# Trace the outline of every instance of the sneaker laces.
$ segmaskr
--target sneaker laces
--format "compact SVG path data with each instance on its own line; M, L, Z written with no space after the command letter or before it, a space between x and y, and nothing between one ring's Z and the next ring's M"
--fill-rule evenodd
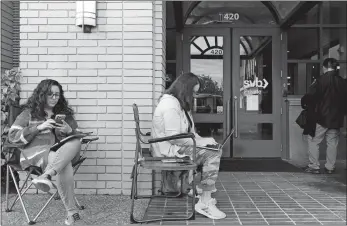
M75 221L80 220L80 217L78 213L76 213L72 215L73 220Z

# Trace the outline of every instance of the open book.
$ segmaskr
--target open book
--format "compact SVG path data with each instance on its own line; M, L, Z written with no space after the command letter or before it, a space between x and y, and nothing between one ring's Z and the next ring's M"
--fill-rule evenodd
M56 151L63 145L67 142L73 139L77 139L76 138L80 139L89 135L91 133L78 133L71 135L61 140L53 145L50 149L50 150L55 152Z

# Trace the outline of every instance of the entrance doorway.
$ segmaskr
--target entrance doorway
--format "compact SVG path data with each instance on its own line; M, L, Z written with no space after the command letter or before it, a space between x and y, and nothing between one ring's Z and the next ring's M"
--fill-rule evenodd
M194 101L193 115L198 133L202 136L212 136L220 143L230 132L234 128L235 132L233 137L223 149L223 157L244 158L275 157L281 157L281 89L280 60L280 34L278 29L270 28L255 29L235 28L185 28L183 32L183 72L191 71L201 78L202 86Z

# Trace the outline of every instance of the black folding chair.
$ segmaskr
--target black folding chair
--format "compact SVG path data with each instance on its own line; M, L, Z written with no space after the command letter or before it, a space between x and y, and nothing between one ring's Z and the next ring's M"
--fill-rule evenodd
M6 207L5 212L12 212L13 208L19 199L20 202L29 225L35 224L38 218L48 205L54 197L56 200L60 199L57 189L55 193L47 192L50 196L48 200L33 219L29 217L28 213L23 201L23 197L26 193L29 188L33 185L32 181L33 175L40 176L43 172L41 168L33 165L23 169L20 164L20 159L21 151L17 145L11 144L8 141L8 134L5 132L2 136L2 153L7 155L5 157L6 171ZM73 164L73 172L75 176L75 174L80 166L86 159L85 154L91 142L100 139L97 137L92 138L82 138L81 143L85 145L78 160ZM21 112L21 108L13 106L10 108L8 125L11 126L15 120L15 119ZM17 194L12 204L9 206L9 189L10 173L14 183ZM15 171L22 171L26 172L26 178L21 188L17 182L16 178ZM76 205L80 210L84 210L84 206L80 205L76 197L75 198ZM85 133L86 137L92 133ZM26 187L29 181L30 178L30 184ZM55 184L53 183L54 187L57 188ZM22 155L26 158L24 154Z
M139 122L140 124L138 108L136 104L133 104L134 119L136 126L135 130L137 139L136 148L133 171L131 176L132 180L131 199L132 199L130 219L131 223L141 223L159 221L167 221L190 220L195 220L195 195L196 191L194 181L193 179L192 183L193 195L191 199L192 205L192 212L188 216L184 218L178 217L164 217L152 219L143 220L136 219L134 216L134 202L136 199L155 198L177 198L182 196L183 177L181 177L181 188L179 194L172 196L164 194L160 195L138 195L137 186L137 180L140 168L150 169L153 173L154 170L167 171L193 171L193 177L195 176L197 167L196 160L196 146L195 137L193 133L189 133L179 134L167 137L150 139L146 141L142 138L150 134L145 134L141 132ZM141 144L149 144L166 141L178 139L182 139L185 138L191 138L194 144L193 147L193 160L185 159L184 162L176 162L170 163L166 162L162 162L162 160L167 159L175 159L178 161L181 159L174 157L151 157L144 156L143 151Z

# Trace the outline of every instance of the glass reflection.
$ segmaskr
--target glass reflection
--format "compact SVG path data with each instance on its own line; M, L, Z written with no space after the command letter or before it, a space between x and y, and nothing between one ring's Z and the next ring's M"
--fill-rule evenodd
M323 58L327 58L330 57L334 58L338 60L346 60L346 54L345 49L347 41L346 42L347 34L347 29L343 28L332 28L328 29L323 29L323 35L322 39L323 45Z
M217 142L223 142L223 121L222 117L216 122L210 122L213 115L217 114L221 115L225 113L223 110L223 36L196 36L191 38L190 48L191 54L191 72L199 76L201 83L200 91L194 96L193 115L197 132L200 136L207 137L214 137ZM204 115L197 120L196 120L198 115Z
M223 123L195 123L196 130L199 135L203 137L213 137L218 143L222 143L224 139L223 136Z
M247 123L243 123L239 130L240 132L240 139L247 140L272 140L273 138L273 124L271 123L249 123L245 122Z
M239 109L245 112L256 112L262 114L271 114L272 112L272 42L271 38L267 37L245 37L239 41L242 46L243 40L252 40L251 44L252 48L249 53L240 56L240 104Z
M318 43L319 35L319 29L313 28L290 28L288 31L288 49L287 53L288 55L288 59L305 60L314 60L319 59L319 41Z
M326 24L346 24L346 8L347 2L345 1L324 1L322 4L323 23Z
M288 75L287 79L288 95L304 95L307 91L308 88L312 83L320 74L320 64L318 63L289 63L288 66Z
M198 75L201 81L201 86L199 92L194 99L194 106L193 113L219 114L223 114L223 37L219 36L196 36L191 39L191 72Z

